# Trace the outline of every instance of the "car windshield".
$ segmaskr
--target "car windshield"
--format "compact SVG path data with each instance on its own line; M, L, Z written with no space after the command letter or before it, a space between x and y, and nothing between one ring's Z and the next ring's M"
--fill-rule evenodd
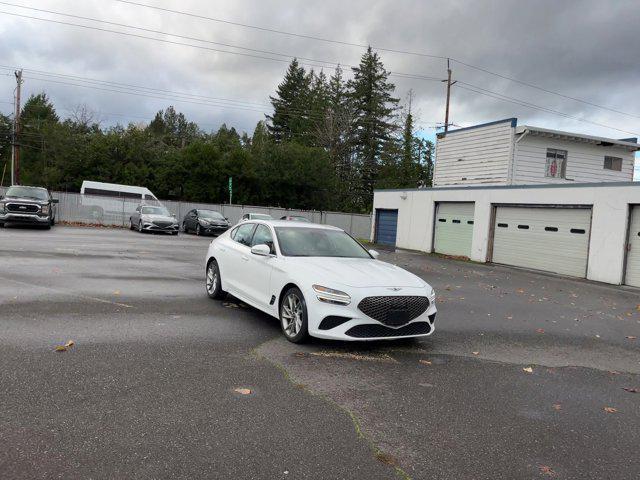
M255 213L257 214L250 214L250 217L248 217L252 219L263 220L270 220L274 218L267 214L259 214Z
M12 186L7 190L6 195L8 197L19 197L30 198L40 200L48 200L49 198L47 190L42 188L32 187L16 186Z
M286 256L325 257L366 258L371 258L369 254L363 247L344 231L319 228L283 227L276 227L276 233L282 254Z
M166 208L153 206L144 206L141 210L142 215L143 214L150 215L159 215L170 216L170 214Z
M203 218L213 219L216 220L224 220L224 218L222 214L216 211L206 210L198 210L198 215Z

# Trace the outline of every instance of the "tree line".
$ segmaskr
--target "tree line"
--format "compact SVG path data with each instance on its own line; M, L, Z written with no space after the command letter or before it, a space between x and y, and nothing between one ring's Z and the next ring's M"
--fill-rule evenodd
M21 113L21 133L17 141L21 146L21 184L42 185L54 190L78 191L83 179L146 186L160 198L219 203L229 201L228 178L233 177L233 203L296 208L366 212L371 210L372 194L375 188L407 188L431 184L433 165L433 144L416 135L410 104L401 106L387 72L377 54L370 47L352 70L352 79L345 80L343 70L338 66L329 78L323 71L307 70L294 58L271 99L273 112L257 124L250 136L224 124L217 131L208 133L171 106L158 112L148 124L132 123L103 128L92 113L84 107L77 108L68 118L61 119L46 93L32 95L25 103ZM12 119L0 114L0 158L6 171L3 184L8 185Z

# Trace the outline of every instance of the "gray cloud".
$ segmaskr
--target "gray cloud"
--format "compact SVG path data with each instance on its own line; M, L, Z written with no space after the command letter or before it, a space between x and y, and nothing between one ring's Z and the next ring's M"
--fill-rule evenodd
M419 0L294 2L281 0L220 2L159 0L153 4L253 24L341 40L448 56L569 95L639 115L640 67L638 60L640 7L636 1L605 2L593 0L538 1L428 2ZM287 65L283 63L208 51L12 17L0 14L0 64L69 74L242 101L267 103ZM273 34L170 14L119 3L112 0L79 2L67 0L51 0L24 4L248 47L349 64L357 63L363 49ZM171 103L209 131L224 122L250 132L263 112L205 106L105 92L38 81L26 75L25 94L46 90L59 108L71 110L80 102L101 113L106 124L148 118ZM620 138L631 135L524 107L453 87L452 122L467 125L516 115L519 122ZM454 77L461 81L596 122L640 133L640 118L624 116L537 91L454 63ZM444 85L438 82L396 78L397 95L403 99L410 88L415 92L414 106L425 129L443 119ZM390 71L445 77L445 61L384 52L380 54ZM1 10L86 24L90 23L0 5ZM13 78L0 76L0 100L11 100ZM10 105L2 103L2 111L9 111Z

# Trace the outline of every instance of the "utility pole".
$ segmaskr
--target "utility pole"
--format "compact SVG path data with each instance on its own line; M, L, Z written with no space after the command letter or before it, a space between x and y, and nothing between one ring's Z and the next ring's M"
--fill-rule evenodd
M451 81L452 72L450 66L450 60L451 59L447 58L447 70L448 76L447 80L442 80L447 82L446 106L445 112L444 133L447 133L449 125L449 116L450 94L451 86L455 84L458 81Z
M15 100L15 110L13 127L12 142L11 180L11 185L17 185L20 181L20 153L18 139L20 132L21 93L22 77L22 69L14 72L17 81Z

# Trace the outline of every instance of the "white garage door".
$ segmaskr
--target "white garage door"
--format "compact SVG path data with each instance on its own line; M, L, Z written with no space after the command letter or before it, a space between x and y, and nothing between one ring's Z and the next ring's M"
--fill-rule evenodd
M473 231L474 215L474 202L459 203L449 202L440 202L437 207L435 223L435 252L444 254L469 257L471 253L471 247Z
M591 209L569 208L498 207L496 213L492 262L540 270L578 277L586 277L591 217Z
M633 206L631 213L631 217L629 233L629 250L627 256L627 261L625 283L629 285L640 287L640 206Z

